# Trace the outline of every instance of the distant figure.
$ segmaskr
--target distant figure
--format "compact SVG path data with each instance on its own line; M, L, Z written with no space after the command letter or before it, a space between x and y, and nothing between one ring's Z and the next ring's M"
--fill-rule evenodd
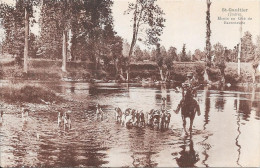
M98 103L96 106L96 119L99 120L97 119L103 120L103 116L104 114L103 110L102 110L100 105Z

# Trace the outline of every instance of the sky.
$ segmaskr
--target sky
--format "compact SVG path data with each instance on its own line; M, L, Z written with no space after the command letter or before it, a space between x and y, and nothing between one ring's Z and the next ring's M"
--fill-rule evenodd
M191 50L193 53L195 49L204 50L206 37L206 0L157 0L157 4L161 7L165 14L165 20L166 18L165 26L160 43L167 49L171 46L176 47L179 53L185 43L187 50ZM246 18L251 17L253 20L246 20L241 32L250 31L253 36L253 42L256 42L256 36L260 34L260 0L212 0L211 11L211 29L212 33L211 40L212 45L218 42L229 48L233 48L239 41L240 35L239 30L241 25L237 24L224 24L224 20L218 20L218 16L224 18L228 17L228 12L223 12L223 8L229 9L230 8L235 9L240 8L247 9L247 12L239 12ZM127 8L129 2L133 2L136 0L115 0L112 9L113 14L115 31L130 43L132 35L132 24L131 19L132 15L124 15L124 12ZM39 26L36 24L31 29L32 32L38 34L39 30ZM137 44L141 46L141 48L148 48L139 41ZM9 3L15 2L12 0L0 0ZM0 31L1 38L4 31ZM35 17L39 17L39 13L37 13ZM237 12L232 12L233 14Z
M206 0L157 0L157 4L162 8L165 14L165 19L166 19L164 31L161 37L161 45L164 45L168 49L171 45L177 48L178 52L180 52L184 43L185 43L187 49L193 52L196 48L203 50L205 46L206 34ZM226 24L222 21L218 20L218 17L227 17L228 12L222 12L222 8L233 8L231 9L242 8L248 9L248 11L242 13L244 17L251 17L252 21L245 21L245 25L242 26L242 32L250 31L253 36L253 41L256 42L256 36L260 34L260 0L212 0L211 11L211 29L212 33L211 40L211 45L219 42L228 47L229 48L233 48L238 43L240 36L239 30L241 25L237 24ZM129 0L115 0L113 8L114 23L115 29L119 35L131 42L132 32L131 21L131 16L122 14L127 8ZM138 43L143 47L143 44Z

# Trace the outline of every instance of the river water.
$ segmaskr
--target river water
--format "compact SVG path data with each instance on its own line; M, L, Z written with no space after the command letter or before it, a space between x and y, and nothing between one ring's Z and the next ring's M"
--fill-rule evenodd
M80 101L84 106L78 105L66 107L71 111L72 128L65 131L57 126L57 112L37 111L30 114L28 122L22 122L20 112L14 113L8 113L4 115L4 121L1 126L0 133L1 166L63 166L72 167L99 166L142 167L146 166L159 167L196 166L202 167L231 166L260 166L259 160L260 156L260 88L246 88L218 89L203 87L198 91L197 99L201 110L201 115L195 117L192 136L184 134L181 115L173 112L176 108L181 99L181 93L176 91L175 87L162 85L154 86L149 85L107 84L96 84L63 82L59 83L47 82L42 84L68 98ZM114 107L125 109L129 107L147 112L152 109L160 109L162 102L162 97L166 97L167 109L172 113L170 128L163 131L150 128L125 128L115 122ZM105 113L104 121L96 121L94 114L94 107L98 102Z

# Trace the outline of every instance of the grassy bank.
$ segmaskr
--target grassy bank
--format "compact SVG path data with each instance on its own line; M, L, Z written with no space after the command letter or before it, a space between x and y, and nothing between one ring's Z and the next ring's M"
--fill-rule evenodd
M39 103L37 104L46 103L58 103L62 101L63 99L55 94L55 93L41 86L32 86L24 84L10 84L8 85L4 85L0 87L0 97L1 101L7 102L10 103Z

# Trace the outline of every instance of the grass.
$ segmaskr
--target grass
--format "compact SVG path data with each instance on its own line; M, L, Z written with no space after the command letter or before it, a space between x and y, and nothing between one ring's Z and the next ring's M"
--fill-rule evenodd
M58 103L62 101L63 99L55 94L54 92L47 89L41 86L36 86L38 85L33 86L25 84L9 84L8 86L4 86L0 87L0 99L3 101L10 103L20 103L18 102L34 103L41 104L46 102L53 103Z

